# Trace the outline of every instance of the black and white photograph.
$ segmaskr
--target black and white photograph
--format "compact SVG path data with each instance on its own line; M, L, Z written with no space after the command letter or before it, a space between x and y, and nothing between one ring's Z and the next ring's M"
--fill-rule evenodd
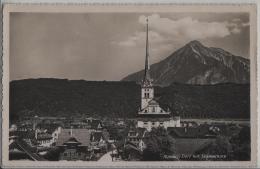
M91 10L73 12L69 11L15 11L8 12L8 55L6 63L8 68L7 88L7 108L3 113L8 120L3 128L7 133L3 147L6 158L10 163L15 162L35 163L47 161L52 163L73 162L74 167L79 163L128 164L128 162L149 163L158 162L162 163L195 162L248 162L249 166L255 159L255 135L256 121L255 94L256 86L255 57L256 57L254 36L255 32L254 8L250 6L229 11L225 7L222 12L215 10L223 7L204 6L201 10L173 10L161 10L137 8L126 12L122 10L108 11Z

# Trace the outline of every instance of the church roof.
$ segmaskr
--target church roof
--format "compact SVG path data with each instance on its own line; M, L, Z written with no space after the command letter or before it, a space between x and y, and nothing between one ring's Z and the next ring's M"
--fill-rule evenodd
M154 99L148 102L150 103L147 104L152 105L159 105L159 103L155 100Z
M143 85L148 86L152 85L152 79L150 75L150 71L149 56L149 47L148 32L149 34L148 25L148 20L147 18L146 34L146 49L145 64L144 75L142 83Z
M148 107L152 105L153 106L158 106L163 110L165 111L160 105L158 101L154 99L153 99L149 101L147 106L140 111L142 111Z

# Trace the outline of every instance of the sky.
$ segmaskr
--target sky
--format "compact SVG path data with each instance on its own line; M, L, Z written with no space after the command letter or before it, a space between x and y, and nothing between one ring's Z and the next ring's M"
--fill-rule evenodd
M222 48L230 52L235 55L249 58L249 13L11 13L10 20L10 80L17 80L31 78L46 78L79 79L99 81L100 80L115 81L120 80L128 75L144 68L145 52L145 31L146 17L149 17L149 43L150 63L152 64L160 61L164 59L187 43L193 40L198 40L205 46Z

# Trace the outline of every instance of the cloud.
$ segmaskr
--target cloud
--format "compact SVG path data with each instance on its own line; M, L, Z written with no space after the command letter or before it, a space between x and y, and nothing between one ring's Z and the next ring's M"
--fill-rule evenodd
M234 34L239 34L241 31L241 29L237 27L234 28L230 31Z
M239 18L235 18L230 22L225 22L226 26L229 28L230 32L234 34L238 34L241 33L242 29L245 27L249 26L249 22L244 22Z
M134 34L128 37L122 41L121 41L118 42L114 41L111 43L116 44L120 46L125 46L130 47L145 44L146 34L146 32L135 32ZM161 35L158 33L154 31L149 31L149 41L150 41L154 44L158 44L162 43L166 41L166 38Z
M242 27L246 27L250 25L250 23L248 22L246 23L242 23Z
M172 51L173 48L180 47L192 40L200 40L216 38L223 38L228 36L240 34L243 28L249 25L248 23L244 23L240 18L235 18L229 21L218 22L216 21L203 21L189 17L185 17L177 19L162 17L158 14L154 14L149 16L148 15L149 23L149 40L151 48L150 49L153 53L159 56L160 51ZM144 47L145 43L146 34L142 28L142 31L137 31L129 36L124 38L117 41L113 41L112 43L119 46L124 47ZM140 15L137 21L145 27L147 22L147 17L143 15Z
M151 29L159 32L160 33L168 35L179 38L189 39L191 40L196 39L200 39L220 37L224 37L230 35L230 31L225 22L210 22L200 21L191 17L187 17L181 18L177 20L173 20L168 18L164 18L157 14L152 14L154 15L148 16L149 20L149 25ZM146 17L143 15L139 17L139 23L144 24L146 23Z

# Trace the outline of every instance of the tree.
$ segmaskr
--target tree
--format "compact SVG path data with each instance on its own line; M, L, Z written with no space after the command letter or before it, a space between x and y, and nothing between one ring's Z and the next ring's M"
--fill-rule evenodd
M164 128L160 127L156 129L154 127L152 130L149 134L147 138L145 139L146 147L143 152L143 160L149 161L153 161L162 160L165 154L166 155L172 155L175 151L174 143L174 139L170 136Z
M224 136L218 136L212 143L201 149L196 152L195 155L204 155L199 157L201 158L197 158L194 160L198 160L215 161L229 161L232 157L232 147L229 141L229 138Z
M250 160L251 156L251 149L250 144L251 142L250 127L246 126L244 126L237 135L235 135L232 137L231 137L230 141L232 144L234 160L244 161L249 160Z
M143 152L143 160L148 161L156 161L161 160L160 154L161 152L161 150L159 146L158 141L156 138L157 137L149 137L151 138L147 139L146 143L146 147Z

